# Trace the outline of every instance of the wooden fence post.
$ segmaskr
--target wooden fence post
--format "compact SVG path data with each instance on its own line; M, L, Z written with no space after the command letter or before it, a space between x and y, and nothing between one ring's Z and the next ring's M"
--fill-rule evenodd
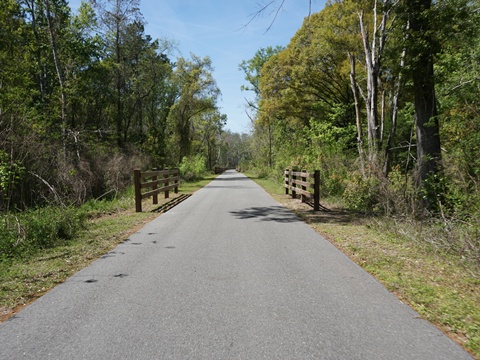
M296 193L295 189L296 185L297 184L292 184L292 189L291 187L292 193L292 198L296 199ZM291 178L292 180L296 180L297 178L297 176L293 174L298 170L294 169L293 170ZM293 181L291 182L293 183Z
M290 170L287 168L284 173L284 182L286 186L285 187L285 194L287 195L289 194L290 178Z
M165 168L166 171L168 171L164 174L164 178L168 179L169 178L169 175L168 168ZM165 199L169 198L169 190L166 190L165 193ZM164 183L164 186L168 186L169 184L168 180Z
M320 207L320 170L315 170L314 175L314 211L319 211Z
M135 202L136 212L142 212L142 204L141 183L141 170L139 169L135 169L134 172L134 178L135 198Z
M301 196L301 202L304 203L306 199L306 197L302 190ZM307 190L307 188L303 183L301 186L301 189L305 191ZM301 180L304 182L308 181L307 180L307 178L303 176L301 176ZM308 171L305 169L301 169L302 175Z
M177 194L178 192L178 180L175 180L174 182L176 186L174 189L174 193ZM172 174L176 177L180 176L179 175L179 170L178 168L174 168L175 172Z
M158 194L154 194L153 197L153 204L156 205L158 204ZM152 187L153 190L156 190L158 186L158 185L156 182ZM152 177L152 181L155 181L155 183L158 179L156 175ZM153 168L152 171L157 171L157 168Z

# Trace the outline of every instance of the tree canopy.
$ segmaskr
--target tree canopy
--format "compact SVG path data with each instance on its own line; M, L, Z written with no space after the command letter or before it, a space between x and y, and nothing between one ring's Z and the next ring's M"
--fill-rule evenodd
M215 156L226 119L217 106L220 92L213 77L213 65L208 57L173 58L173 44L165 39L154 39L145 33L145 26L138 0L105 0L83 3L74 15L65 0L6 0L0 11L0 166L1 180L0 185L1 209L23 208L53 201L64 203L80 203L91 197L97 198L121 190L130 180L133 167L160 166L178 166L182 160L200 152L205 165L214 166L217 160Z
M419 201L412 209L420 214L425 210L432 212L462 207L471 201L459 195L457 185L470 189L479 183L477 161L467 154L478 146L478 128L473 125L478 119L478 103L469 95L475 96L479 84L478 71L479 1L449 0L435 1L405 0L401 1L377 0L355 1L328 1L323 11L306 17L302 26L282 51L270 54L262 66L258 79L251 81L251 69L244 65L256 63L256 58L243 62L241 67L255 90L258 104L252 143L261 144L265 150L256 153L271 153L270 167L279 169L295 166L321 168L324 183L340 195L354 187L349 174L358 172L362 183L368 184L369 194L390 211L396 204L381 200L383 190L403 173L405 198L400 202L412 204ZM461 142L456 142L460 133L465 135ZM460 156L459 148L468 149ZM268 128L269 141L264 140Z

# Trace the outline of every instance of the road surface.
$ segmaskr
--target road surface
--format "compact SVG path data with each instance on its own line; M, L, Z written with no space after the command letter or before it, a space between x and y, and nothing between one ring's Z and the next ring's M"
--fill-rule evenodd
M116 248L48 293L0 326L0 359L230 359L471 359L468 353L390 293L372 277L272 198L261 188L240 173L228 171L179 205L147 225Z

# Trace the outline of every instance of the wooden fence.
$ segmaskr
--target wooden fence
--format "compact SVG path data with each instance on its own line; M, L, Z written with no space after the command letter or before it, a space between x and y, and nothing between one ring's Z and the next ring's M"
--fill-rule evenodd
M161 191L165 193L165 198L169 198L169 191L173 189L175 193L178 193L179 179L180 181L179 169L168 169L160 170L154 169L151 171L143 172L139 169L134 169L135 202L136 208L136 212L142 212L142 200L146 198L153 197L153 203L154 205L158 204L158 195ZM149 191L142 193L142 189L146 189L146 188L150 189ZM142 180L148 180L143 182Z
M326 209L320 205L320 170L315 170L313 174L309 173L305 170L299 171L287 169L284 171L285 179L285 183L284 183L286 194L287 196L291 191L291 196L295 198L297 195L301 195L301 201L306 203L313 207L315 212L321 210L319 208Z

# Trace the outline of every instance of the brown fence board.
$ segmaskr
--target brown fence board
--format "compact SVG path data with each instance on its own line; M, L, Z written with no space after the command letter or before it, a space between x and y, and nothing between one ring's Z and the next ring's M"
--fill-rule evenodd
M287 169L283 172L285 176L284 181L284 185L287 196L291 192L292 197L296 197L298 193L301 197L301 201L313 206L314 210L317 211L321 208L326 209L320 205L320 194L319 196L320 188L320 173L317 169L313 174L308 172L305 170L299 171ZM309 191L308 189L312 189L314 191ZM312 179L309 181L306 179Z
M309 191L301 189L302 188L297 188L295 189L296 193L306 196L310 198L313 198L312 194Z
M178 169L168 169L143 172L139 169L135 169L134 172L135 198L136 208L136 212L142 212L142 199L153 197L153 204L158 204L158 194L164 191L165 198L169 198L169 191L174 190L176 194L178 191L179 182L180 178ZM142 179L146 179L151 177L151 180L142 183ZM152 189L150 191L144 192L141 190L146 188Z
M291 184L296 184L298 188L298 186L303 186L313 188L314 186L314 184L310 182L301 180L292 180Z
M160 193L163 192L170 190L173 190L179 186L175 184L172 185L166 186L164 186L164 187L149 191L149 192L144 193L141 195L142 199L148 198Z
M164 183L163 184L169 183L175 181L179 181L181 177L177 176L176 177L172 177L168 178L149 181L150 182L141 183L141 188L149 188L156 185Z
M140 173L142 174L142 178L148 178L148 177L169 175L173 173L171 172L177 169L165 169L163 170L154 170Z

